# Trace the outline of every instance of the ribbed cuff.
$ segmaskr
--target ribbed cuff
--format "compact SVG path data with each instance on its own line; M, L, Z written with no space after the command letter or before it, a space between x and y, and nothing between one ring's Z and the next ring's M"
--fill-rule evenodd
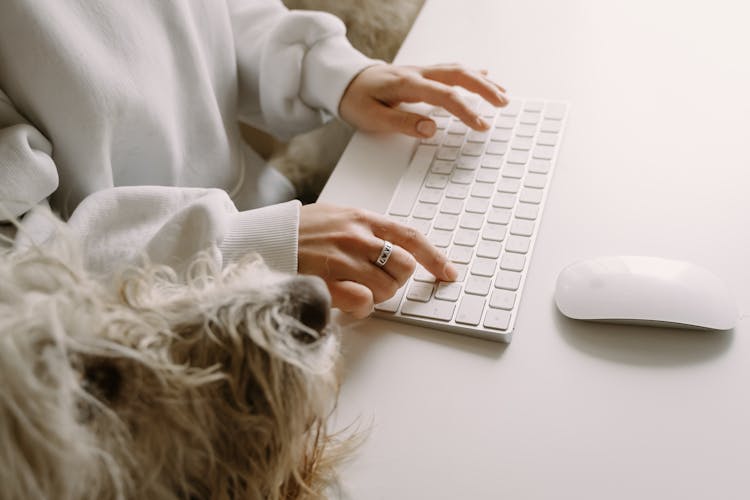
M297 199L288 202L252 210L245 211L236 213L229 222L227 232L219 246L223 256L224 265L237 260L250 253L258 253L270 268L280 271L293 273L297 273L299 214L301 204Z
M334 35L319 41L309 50L304 59L303 66L303 78L300 96L307 105L315 108L324 109L333 116L339 117L339 104L344 93L353 79L366 68L384 62L369 58L353 48L344 35Z

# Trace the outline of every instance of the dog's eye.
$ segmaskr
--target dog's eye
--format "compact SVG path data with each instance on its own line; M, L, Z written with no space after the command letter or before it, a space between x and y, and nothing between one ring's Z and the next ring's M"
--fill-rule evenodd
M107 402L112 402L116 400L120 392L122 384L122 376L120 371L112 362L104 361L100 361L95 363L87 365L84 372L84 388L91 394L101 400Z

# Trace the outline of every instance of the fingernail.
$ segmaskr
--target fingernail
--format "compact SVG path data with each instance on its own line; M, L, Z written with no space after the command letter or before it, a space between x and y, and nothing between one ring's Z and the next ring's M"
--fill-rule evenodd
M431 137L435 134L436 130L436 125L433 121L429 120L421 120L416 124L416 129L419 135L426 138Z
M487 129L489 126L489 124L481 117L476 117L475 122L479 128L483 129Z
M454 266L449 262L445 266L443 270L443 274L448 281L454 281L458 278L458 273Z

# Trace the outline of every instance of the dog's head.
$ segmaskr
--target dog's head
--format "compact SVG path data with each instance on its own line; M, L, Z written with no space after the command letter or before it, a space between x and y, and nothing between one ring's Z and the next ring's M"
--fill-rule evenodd
M269 270L256 258L218 270L208 258L197 258L186 276L179 277L165 267L145 266L130 269L115 279L89 276L74 245L67 244L50 251L35 249L4 254L0 260L0 379L0 441L10 444L0 451L0 484L13 485L20 498L50 494L59 498L128 497L153 498L287 498L312 493L323 481L326 439L325 421L333 407L337 387L333 369L338 352L338 339L329 326L330 296L319 278L286 275Z

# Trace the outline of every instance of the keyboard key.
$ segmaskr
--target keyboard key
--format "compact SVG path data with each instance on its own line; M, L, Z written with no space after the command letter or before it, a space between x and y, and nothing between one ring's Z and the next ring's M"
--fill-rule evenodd
M540 204L543 198L543 189L525 187L521 191L519 199L523 202L527 203Z
M412 282L407 293L407 299L412 300L423 302L427 302L431 298L434 287L431 283L417 282Z
M461 151L462 155L475 156L479 156L483 154L485 148L483 143L467 142L463 147Z
M418 200L424 203L438 203L441 199L444 192L440 189L426 187L421 190Z
M517 120L513 117L505 116L500 115L502 116L498 117L495 123L495 128L509 129L513 129Z
M432 203L428 203L418 202L413 211L412 216L416 218L422 219L426 219L430 220L434 218L436 214L437 210L437 205Z
M529 170L530 172L546 174L550 172L551 166L551 161L543 159L533 158L529 164Z
M443 248L448 247L451 242L453 236L453 232L444 230L436 229L432 229L428 235L428 239L431 243L437 247Z
M469 275L466 281L465 292L468 294L484 296L488 295L491 287L492 282L491 278L484 277L475 275Z
M507 226L504 225L488 223L485 226L482 232L482 237L484 240L495 241L503 241L505 237L507 230Z
M521 254L511 253L504 253L501 259L500 268L504 270L515 271L523 271L525 264L525 256Z
M458 218L456 215L446 214L440 213L435 219L433 226L435 229L439 229L452 231L456 227L458 222Z
M520 111L522 102L523 101L517 100L509 102L505 107L500 109L500 115L505 116L516 117Z
M541 113L532 111L523 111L518 119L521 124L531 124L535 125L540 122L541 117Z
M471 193L472 196L478 198L490 198L494 193L494 187L492 184L482 183L478 183L473 186Z
M481 159L480 165L487 168L496 169L500 168L503 162L503 156L491 155L486 155Z
M505 177L519 179L523 178L525 170L525 166L521 164L506 164L502 171L502 175Z
M521 273L507 270L502 270L498 272L495 281L495 287L499 289L503 289L508 290L515 291L519 289L521 278Z
M547 180L547 176L543 174L529 173L524 180L524 186L526 187L542 189L545 187Z
M515 235L512 235L507 238L505 245L506 251L511 252L525 254L528 252L530 245L531 239L528 237L519 236Z
M481 158L477 157L467 156L462 155L454 162L455 168L465 170L475 170L479 167Z
M465 207L465 211L470 213L483 214L487 212L489 205L489 198L482 198L473 196L468 199Z
M468 142L485 143L491 135L491 131L481 131L471 130L468 134L466 140Z
M460 228L455 232L454 241L455 245L467 246L471 247L475 246L478 240L479 236L479 231Z
M448 183L449 177L448 175L429 173L425 181L425 186L431 188L442 189L446 187Z
M507 162L509 163L520 164L525 165L529 158L529 151L515 150L511 150L507 157ZM502 144L501 142L496 144Z
M442 142L442 146L453 147L460 147L464 142L463 136L459 135L455 135L448 133L444 138Z
M454 302L434 299L426 303L417 301L406 300L401 308L401 313L408 316L414 316L432 319L442 321L451 321L456 306Z
M455 165L453 161L443 160L439 160L437 159L432 162L431 172L438 174L447 174L445 175L451 174L453 170Z
M446 198L441 205L440 212L443 213L457 215L461 214L463 211L463 207L464 203L463 200L454 198Z
M476 257L471 265L470 274L475 275L487 277L489 278L494 276L495 273L496 263L495 259L491 259L479 257Z
M515 304L516 297L516 293L506 290L497 289L492 292L489 305L493 308L496 308L508 310L512 310Z
M507 225L510 221L512 213L511 209L505 208L492 208L489 212L487 217L487 221L494 224L500 224Z
M536 143L540 145L555 146L557 142L558 138L558 134L554 133L543 132L538 135Z
M450 124L448 128L448 134L455 134L463 136L467 133L469 129L467 125L460 121L455 118Z
M511 149L528 151L532 149L533 143L532 138L528 137L523 137L517 136L511 144Z
M506 193L496 193L492 201L492 206L498 208L512 208L515 206L516 198L516 194Z
M441 282L438 286L435 295L436 299L452 301L454 302L457 301L461 294L462 289L462 285L460 283L448 282Z
M497 128L491 133L490 138L491 141L502 142L509 142L513 134L511 129L505 128Z
M521 124L516 130L516 135L522 137L534 137L536 130L536 125L528 124Z
M525 220L521 219L513 219L511 226L510 233L514 235L525 236L530 236L533 234L534 226L534 221Z
M452 183L448 185L445 194L446 198L463 199L467 197L469 192L470 186L466 185Z
M520 202L516 208L515 215L517 218L530 220L534 220L537 218L539 211L539 206L535 204Z
M465 213L461 218L460 223L460 227L470 229L480 229L484 222L484 216L481 214Z
M508 150L508 142L495 142L493 141L488 144L486 149L486 153L490 155L504 155Z
M475 175L473 171L469 170L460 170L456 169L453 173L451 177L451 182L459 184L472 184Z
M497 189L498 192L513 193L517 193L520 189L520 179L518 178L503 177L498 184Z
M542 101L526 101L523 106L523 110L526 111L537 112L541 112L544 108L544 102Z
M455 161L458 158L459 148L455 147L442 146L438 149L436 157L439 159Z
M486 313L483 325L488 328L500 330L507 330L510 323L510 312L499 309L490 308Z
M449 259L453 262L462 264L466 264L470 263L473 256L473 247L455 245L455 243L451 249L449 255Z
M479 169L477 173L476 180L477 182L494 184L497 180L499 174L499 170L488 168L483 168L485 167Z
M558 120L544 119L541 124L540 129L542 132L559 133L562 128L562 122Z
M462 298L456 317L456 322L459 323L471 325L478 325L481 319L484 308L485 298L468 295L466 295Z
M495 259L499 258L501 251L502 245L498 242L486 240L481 240L478 245L476 251L476 256L481 257Z
M533 157L540 159L546 159L548 160L553 158L554 154L555 148L550 146L536 145L533 151Z

